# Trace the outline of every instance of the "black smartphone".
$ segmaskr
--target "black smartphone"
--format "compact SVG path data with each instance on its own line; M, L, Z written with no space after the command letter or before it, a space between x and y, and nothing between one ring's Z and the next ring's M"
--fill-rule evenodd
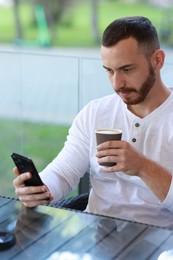
M32 178L28 180L25 181L25 185L28 186L39 186L44 185L33 162L30 158L24 156L16 153L12 153L11 156L15 164L18 169L19 173L21 174L25 172L31 172L32 176Z

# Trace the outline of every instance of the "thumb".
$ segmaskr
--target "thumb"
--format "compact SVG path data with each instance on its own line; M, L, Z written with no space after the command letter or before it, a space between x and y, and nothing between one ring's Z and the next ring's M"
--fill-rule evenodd
M13 171L17 177L19 174L19 172L16 166L15 168L14 166Z

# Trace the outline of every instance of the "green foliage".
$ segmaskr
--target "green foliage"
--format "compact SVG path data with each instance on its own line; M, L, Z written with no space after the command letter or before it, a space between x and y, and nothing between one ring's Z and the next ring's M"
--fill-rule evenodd
M123 1L111 1L113 2L105 1L100 1L98 7L98 22L100 33L101 34L108 24L115 19L124 16L138 15L147 16L154 24L159 31L162 17L162 10L148 4L142 3L133 4L123 3ZM94 45L91 35L91 17L90 6L88 1L77 5L73 11L76 15L73 15L73 27L66 28L57 26L58 38L56 43L55 41L55 45L66 46L85 46L89 47Z
M100 12L99 21L101 22L100 25L101 30L103 31L108 24L112 21L118 18L125 16L136 16L134 15L144 16L148 17L153 22L155 26L159 29L161 19L162 15L162 11L159 7L152 6L146 3L140 3L140 2L133 4L126 4L122 2L124 1L113 1L108 5L105 1L100 7ZM106 14L110 13L109 14L109 15Z
M173 7L166 10L163 12L163 16L160 30L160 35L161 41L165 44L169 46L173 46L173 14L172 16L173 12Z
M55 31L56 36L53 43L54 46L77 46L90 47L94 45L94 42L92 38L91 27L91 8L90 1L78 1L78 4L76 4L69 9L67 9L64 13L60 23L56 24ZM146 16L151 19L154 24L159 31L160 29L163 16L163 7L162 9L158 7L150 5L144 1L138 1L135 3L131 3L127 1L104 1L100 0L98 3L98 22L100 33L101 34L107 25L113 20L121 16L140 15ZM13 19L13 12L12 8L6 8L0 7L0 27L1 33L0 38L0 42L12 42L14 39L15 31ZM30 3L21 2L20 9L21 17L23 25L24 31L24 40L36 40L38 35L37 34L37 30L32 21L33 10Z
M0 42L3 43L11 43L14 36L15 30L13 24L14 24L13 19L12 12L11 8L0 7L0 38Z
M1 163L0 172L0 190L2 195L14 196L14 189L12 183L14 176L12 170L14 166L13 162L10 156L12 152L15 152L23 154L32 158L38 170L41 171L48 163L52 161L62 148L66 139L69 127L67 126L48 124L44 124L28 122L16 121L10 120L6 120L0 119L0 130L1 128L0 137L1 148L0 159Z

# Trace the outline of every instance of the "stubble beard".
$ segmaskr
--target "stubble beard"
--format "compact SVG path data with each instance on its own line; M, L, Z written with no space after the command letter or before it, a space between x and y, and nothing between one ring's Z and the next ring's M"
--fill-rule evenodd
M141 87L137 92L137 90L133 88L129 88L123 87L117 91L117 94L120 94L120 92L128 92L126 93L134 92L138 94L137 98L132 100L132 99L129 98L123 99L124 103L128 105L135 105L140 103L143 102L152 88L156 80L156 78L154 70L151 64L149 64L149 71L148 76L144 82L141 86Z

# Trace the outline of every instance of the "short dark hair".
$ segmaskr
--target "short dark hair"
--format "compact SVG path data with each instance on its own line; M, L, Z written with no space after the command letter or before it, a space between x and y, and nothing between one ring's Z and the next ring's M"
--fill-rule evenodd
M156 50L160 48L160 45L157 32L156 29L148 18L141 16L133 16L129 17L126 17L115 20L110 24L108 26L103 33L102 41L102 45L106 47L110 47L116 44L120 41L132 37L138 42L139 46L144 47L144 50L146 55L150 55Z

